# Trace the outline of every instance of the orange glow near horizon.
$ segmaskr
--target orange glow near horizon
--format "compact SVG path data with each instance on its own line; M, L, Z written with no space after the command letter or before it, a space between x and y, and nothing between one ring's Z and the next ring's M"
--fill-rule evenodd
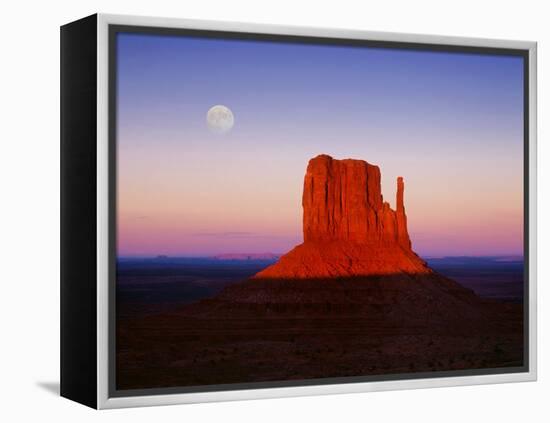
M303 178L308 159L304 158L302 166L287 167L285 172L265 161L251 161L245 166L246 159L235 157L227 162L217 159L217 165L210 167L199 162L185 161L185 172L179 167L184 163L167 162L148 175L148 179L139 179L137 168L132 172L120 172L127 177L119 180L118 211L119 255L212 255L222 253L264 252L283 253L302 241L302 214L301 201ZM439 251L447 255L520 254L523 237L522 187L518 182L514 187L489 173L483 177L480 171L484 167L473 161L469 163L470 173L460 174L442 165L417 168L412 162L394 166L372 161L381 167L384 198L395 208L395 181L398 174L405 177L405 205L413 247L420 254L437 255Z

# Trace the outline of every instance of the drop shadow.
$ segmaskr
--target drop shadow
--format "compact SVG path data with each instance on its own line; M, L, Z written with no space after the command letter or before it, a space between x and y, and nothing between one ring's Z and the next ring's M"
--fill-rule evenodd
M60 396L60 384L57 380L52 382L37 382L36 385L42 389L56 396Z

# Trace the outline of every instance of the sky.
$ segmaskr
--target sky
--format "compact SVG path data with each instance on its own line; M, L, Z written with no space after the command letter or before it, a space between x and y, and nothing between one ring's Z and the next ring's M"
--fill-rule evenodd
M117 237L119 256L206 256L224 253L284 253L303 241L301 197L307 161L319 154L364 160L381 168L383 198L395 208L396 176L405 177L405 206L413 249L422 256L485 255L523 254L523 58L510 56L322 45L250 40L229 40L183 36L118 33L117 38ZM229 107L235 117L232 131L218 134L208 129L206 112L218 103Z

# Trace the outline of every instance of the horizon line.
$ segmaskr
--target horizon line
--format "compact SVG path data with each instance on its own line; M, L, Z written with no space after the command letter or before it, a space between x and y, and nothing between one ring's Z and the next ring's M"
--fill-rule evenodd
M268 255L281 257L287 253L276 253L266 252L264 253L226 253L210 254L194 255L150 254L130 254L116 255L116 259L135 258L192 258L196 259L203 258L217 258L221 256L263 256ZM524 253L511 253L507 254L485 254L469 255L465 254L449 255L444 254L442 255L432 255L434 254L424 255L418 254L420 258L427 259L456 258L525 258Z

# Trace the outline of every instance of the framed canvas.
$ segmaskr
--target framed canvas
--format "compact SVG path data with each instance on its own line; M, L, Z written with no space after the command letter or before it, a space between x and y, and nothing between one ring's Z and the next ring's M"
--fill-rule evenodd
M95 408L106 408L536 380L536 43L524 42L96 14L61 27L61 395Z

